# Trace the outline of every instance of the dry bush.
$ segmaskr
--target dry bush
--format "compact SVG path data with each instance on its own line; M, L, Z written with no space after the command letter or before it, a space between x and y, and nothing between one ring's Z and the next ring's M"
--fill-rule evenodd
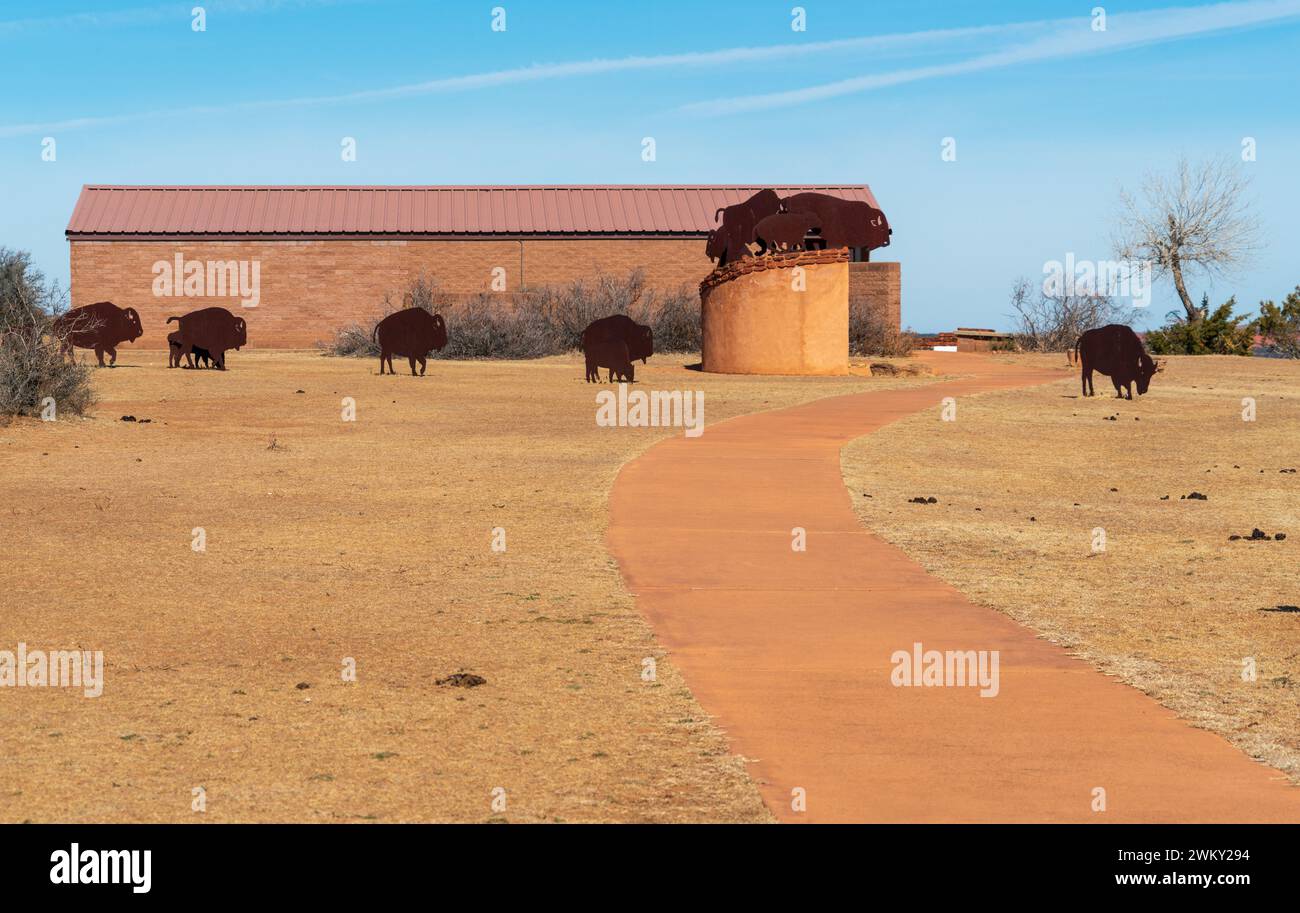
M866 302L851 302L849 312L849 350L851 355L864 356L906 357L916 346L918 336L910 331L901 331Z
M702 332L700 299L697 291L682 287L674 291L662 293L650 302L648 320L642 320L653 327L655 351L666 352L691 353L702 351Z
M81 416L95 401L89 378L91 368L71 362L59 352L58 341L42 328L0 330L0 415L35 415L41 413L44 401L49 397L54 402L56 415L63 410Z
M636 270L623 277L599 276L589 282L577 281L564 288L544 290L545 311L559 330L557 344L571 339L566 350L580 349L582 331L593 320L616 313L625 314L653 329L655 352L699 352L702 342L699 292L684 285L672 291L646 286L643 272Z
M530 293L531 305L544 314L553 337L550 345L557 348L553 354L580 348L582 331L594 320L617 313L627 314L639 322L646 323L646 298L655 294L645 288L644 277L640 271L635 271L624 277L614 277L602 274L589 279L579 279L565 286L547 286Z
M334 338L328 342L322 341L317 343L317 347L326 355L345 357L377 357L379 349L377 344L372 341L372 333L375 326L386 314L373 320L367 325L356 323L350 323L336 330Z
M521 359L561 354L580 349L582 331L594 320L620 312L653 327L656 352L698 352L701 344L699 295L685 286L672 292L648 287L640 270L621 277L601 275L564 286L549 286L523 293L507 294L488 292L456 295L439 290L434 281L423 275L413 280L402 293L403 307L417 306L442 314L448 326L448 344L437 356L456 359L492 358ZM384 296L380 315L367 323L353 323L339 329L331 342L318 344L327 355L377 357L379 347L371 340L375 325L385 316L397 310L390 292Z
M57 411L81 414L95 401L89 380L90 369L72 362L60 354L61 341L53 331L53 317L63 302L62 294L56 285L47 282L43 274L30 265L30 254L0 248L0 416L39 414L47 397L53 399Z
M1029 280L1022 277L1013 286L1010 302L1014 312L1011 316L1012 332L1019 349L1030 352L1058 352L1072 350L1080 336L1088 330L1112 324L1130 325L1134 317L1133 310L1118 304L1109 296L1093 292L1050 295L1040 286L1037 290Z
M448 344L438 355L444 358L460 359L493 358L525 359L557 354L573 348L566 339L557 339L556 329L531 299L525 297L513 302L503 295L489 291L456 299L443 313L448 327Z

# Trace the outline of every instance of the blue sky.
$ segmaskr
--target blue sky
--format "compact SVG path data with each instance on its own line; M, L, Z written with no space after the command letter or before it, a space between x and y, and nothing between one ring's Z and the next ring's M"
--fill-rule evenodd
M1108 258L1118 189L1137 187L1148 170L1171 171L1178 159L1229 156L1248 174L1267 245L1240 274L1212 282L1195 276L1192 294L1235 295L1249 309L1300 284L1300 0L1235 0L1226 3L873 0L869 2L656 2L333 0L228 0L0 3L0 163L0 245L30 250L42 270L66 283L68 260L63 231L82 183L399 184L869 182L896 232L883 258L903 261L903 322L923 331L965 325L1006 326L1010 285L1021 274L1038 281L1048 260ZM1176 301L1166 282L1137 325L1157 325ZM339 154L342 136L357 138L358 161L345 164ZM1256 138L1257 161L1240 162L1242 137ZM207 31L191 30L191 7L206 9ZM506 31L491 31L493 6L506 8ZM41 161L42 139L57 140L57 161ZM793 7L806 9L807 31L791 30ZM956 139L957 161L941 161L943 138ZM1106 33L1092 30L1091 9L1106 9ZM640 158L645 135L656 139L656 161Z

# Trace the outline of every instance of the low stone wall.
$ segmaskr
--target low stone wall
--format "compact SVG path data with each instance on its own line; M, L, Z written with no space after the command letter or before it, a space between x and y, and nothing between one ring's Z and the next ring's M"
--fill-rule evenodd
M738 261L713 272L700 285L703 337L702 368L709 372L742 374L837 375L848 374L848 332L849 258L846 250L785 253Z

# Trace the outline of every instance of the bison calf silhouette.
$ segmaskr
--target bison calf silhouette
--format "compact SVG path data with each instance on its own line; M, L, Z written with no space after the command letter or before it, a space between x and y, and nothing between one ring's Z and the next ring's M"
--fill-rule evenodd
M586 366L586 382L600 382L599 368L609 368L609 381L613 383L616 378L633 383L635 370L626 343L621 340L598 340L584 347Z
M389 315L381 320L372 331L372 342L377 342L380 350L380 375L384 374L385 361L390 374L396 374L392 364L392 355L408 357L412 375L416 376L416 364L418 360L420 377L425 374L427 354L432 351L439 351L446 346L448 339L445 323L441 315L433 314L423 308L412 307Z
M247 343L247 330L245 320L220 307L210 307L179 316L168 317L167 323L178 322L177 341L190 368L194 367L193 353L197 348L207 350L215 367L219 370L225 371L225 352L230 349L238 350ZM168 334L169 348L172 334Z
M631 379L631 362L639 358L644 364L654 352L652 328L638 323L626 315L617 314L594 320L582 333L582 347L587 359L587 381L599 383L599 375L593 366L598 362L598 366L611 368L611 381L614 369ZM610 344L621 344L621 349L615 345L611 349ZM627 370L622 370L625 362ZM615 366L611 361L618 361Z
M760 246L760 256L772 251L804 249L806 236L811 232L821 227L820 219L814 213L793 212L773 214L762 219L756 224L754 231L755 239Z
M53 333L60 339L61 354L74 356L74 347L94 349L100 367L105 367L104 356L105 351L110 355L109 367L115 365L117 345L123 342L132 342L143 335L140 318L134 308L120 308L107 300L69 310L53 322Z
M201 362L206 366L211 366L211 355L206 349L199 347L187 347L182 340L180 331L174 331L167 336L169 347L169 359L168 368L174 368L181 367L181 359L191 353L196 364Z
M1075 345L1076 359L1081 367L1082 396L1095 396L1092 377L1094 371L1110 376L1118 397L1132 400L1132 385L1136 383L1138 394L1143 395L1148 391L1150 378L1161 369L1146 352L1141 340L1129 326L1113 324L1085 331Z

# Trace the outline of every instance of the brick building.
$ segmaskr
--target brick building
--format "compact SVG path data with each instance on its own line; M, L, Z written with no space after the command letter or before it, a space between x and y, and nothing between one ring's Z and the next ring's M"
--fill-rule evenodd
M957 351L968 352L989 352L1008 347L1014 344L1014 337L1010 334L987 328L967 328L959 327L955 332Z
M489 290L516 293L596 275L624 275L638 267L652 286L694 288L713 269L704 247L718 208L741 201L760 188L729 186L399 187L201 187L85 186L68 224L73 307L104 300L139 311L146 334L136 346L163 348L167 316L213 305L225 306L246 318L253 347L305 348L331 336L337 327L376 315L386 292L398 294L410 279L424 272L450 293L475 293ZM867 262L861 251L850 265L850 301L867 301L897 327L899 320L900 276L898 263ZM782 195L812 190L878 205L867 185L778 187Z

